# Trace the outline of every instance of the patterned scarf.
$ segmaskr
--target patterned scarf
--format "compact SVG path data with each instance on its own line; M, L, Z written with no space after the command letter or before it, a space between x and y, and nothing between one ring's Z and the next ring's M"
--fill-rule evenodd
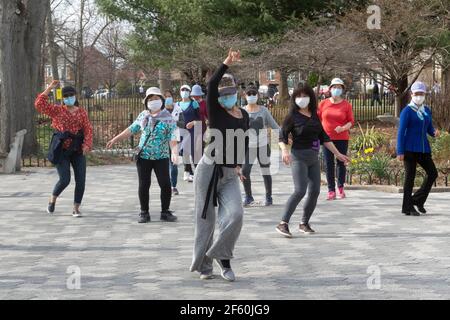
M409 104L409 107L415 111L419 119L423 121L425 116L427 116L428 118L428 113L426 112L425 105L423 105L420 107L419 107L413 103Z

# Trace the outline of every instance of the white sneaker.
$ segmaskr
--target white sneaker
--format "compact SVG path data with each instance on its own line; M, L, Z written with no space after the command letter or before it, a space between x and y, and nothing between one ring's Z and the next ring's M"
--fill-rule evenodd
M194 180L194 176L193 175L189 175L188 182L193 182Z
M189 172L184 172L184 176L183 179L184 181L188 181L190 177L190 176Z
M82 216L81 212L78 211L78 212L73 211L72 216L76 218L81 218Z
M220 261L221 260L215 260L221 271L221 275L223 279L230 282L234 282L236 278L235 279L235 275L232 269L230 268L225 268Z

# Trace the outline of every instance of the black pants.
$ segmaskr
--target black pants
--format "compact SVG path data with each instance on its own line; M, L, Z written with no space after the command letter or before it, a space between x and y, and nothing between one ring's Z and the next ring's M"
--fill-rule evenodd
M404 193L402 211L407 212L412 209L414 205L423 206L427 199L434 183L438 177L438 173L430 153L421 153L405 152L404 160L405 172ZM417 163L425 170L426 174L422 185L418 191L412 196L416 174Z
M257 159L261 168L265 187L266 193L266 197L272 197L272 177L270 171L270 162L271 150L269 145L266 145L255 148L249 148L246 154L245 162L243 166L242 172L245 178L246 178L243 183L246 196L248 197L252 197L251 176L252 167Z
M147 160L140 158L137 162L137 168L139 179L139 198L142 212L149 212L149 192L151 184L151 179L152 171L154 170L159 185L161 190L160 199L161 197L161 207L163 212L169 210L171 201L171 185L169 169L169 159L153 160Z
M327 148L323 147L326 164L326 174L328 185L328 189L331 193L336 191L336 162L337 164L338 188L344 187L346 177L347 169L344 163L338 160L335 161L335 157L333 153L329 150ZM346 155L348 151L349 141L345 140L334 140L332 141L340 153Z

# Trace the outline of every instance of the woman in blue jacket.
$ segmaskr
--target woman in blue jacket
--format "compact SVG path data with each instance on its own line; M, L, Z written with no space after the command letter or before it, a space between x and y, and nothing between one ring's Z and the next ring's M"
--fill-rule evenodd
M434 129L432 122L432 117L431 110L425 104L426 87L424 83L420 82L416 82L411 86L412 100L408 106L403 109L400 118L400 123L398 132L397 149L398 159L404 162L405 170L404 195L403 200L402 213L406 215L418 216L422 213L426 213L424 206L432 187L438 176L438 173L432 158L430 144L428 140L428 135L435 137L439 136L439 131ZM413 195L413 190L416 173L417 163L426 171L426 176L420 189ZM416 206L420 213L415 208Z

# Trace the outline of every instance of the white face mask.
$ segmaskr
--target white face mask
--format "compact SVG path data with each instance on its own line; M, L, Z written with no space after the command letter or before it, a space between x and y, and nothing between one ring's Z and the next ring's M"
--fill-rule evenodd
M295 99L295 101L296 105L300 108L303 109L308 107L310 103L310 97L299 97Z
M412 102L418 106L424 105L423 104L425 101L425 96L412 96Z
M155 112L160 111L162 107L162 103L161 99L157 99L159 100L152 100L147 102L147 107L151 112Z

